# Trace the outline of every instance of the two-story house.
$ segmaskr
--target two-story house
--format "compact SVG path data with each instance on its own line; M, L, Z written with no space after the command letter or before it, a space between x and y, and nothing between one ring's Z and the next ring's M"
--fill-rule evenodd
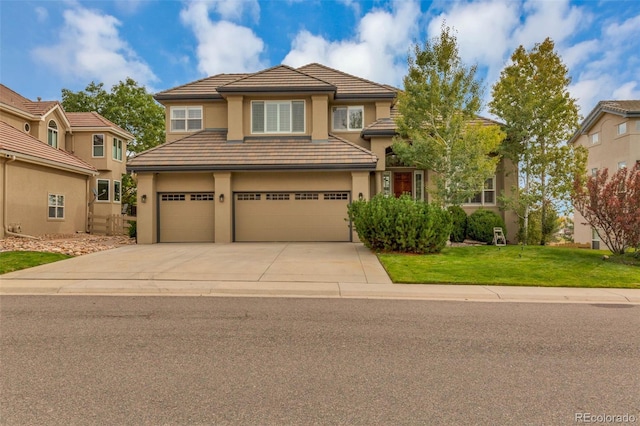
M0 220L0 238L13 234L37 236L44 234L62 234L88 231L88 214L106 215L121 213L121 177L126 171L126 146L133 136L96 113L66 113L58 101L29 100L4 85L0 85L0 186L2 190Z
M397 163L391 149L396 130L394 118L397 89L370 81L317 64L310 64L296 69L282 65L251 74L220 74L158 93L154 98L166 107L167 142L134 157L126 167L136 175L138 187L138 243L174 242L311 241L358 241L347 219L347 206L352 200L367 199L378 193L399 195L406 192L417 199L428 199L429 172ZM469 204L471 210L483 206L504 215L497 204L497 196L502 189L510 190L516 179L515 173L508 174L501 162L501 170ZM513 217L510 232L518 232Z
M583 146L588 149L587 172L593 176L600 169L608 169L610 176L619 169L625 167L633 168L640 159L640 100L610 100L599 102L582 123L579 129L568 142ZM574 212L574 242L584 244L588 244L593 248L600 248L600 242L597 232L589 226L578 212Z

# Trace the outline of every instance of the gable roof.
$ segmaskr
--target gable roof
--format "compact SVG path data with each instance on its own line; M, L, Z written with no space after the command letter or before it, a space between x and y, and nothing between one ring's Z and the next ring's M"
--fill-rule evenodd
M607 113L617 115L626 118L633 118L640 117L640 100L604 100L599 102L583 121L579 129L574 134L569 141L569 143L573 143L579 136L587 133L595 123L599 120L601 116Z
M75 156L65 151L54 148L15 128L4 122L0 122L0 153L4 156L14 156L20 160L83 174L92 175L98 175L97 169Z
M41 120L43 117L57 108L61 109L65 121L64 111L59 101L32 101L26 98L2 84L0 84L0 106L4 107L29 119L34 120Z
M241 78L217 88L218 93L241 92L336 92L336 87L331 84L285 65L279 65Z
M226 129L208 129L178 140L166 143L139 154L128 161L127 170L135 172L146 171L253 170L374 170L377 162L377 156L366 149L330 134L327 141L313 142L310 137L246 137L243 143L226 142Z
M246 73L237 73L235 74L220 74L212 76L189 83L157 93L154 97L156 100L207 99L222 99L222 96L217 92L217 88L231 82L250 75Z
M134 136L117 125L96 112L68 112L66 114L73 130L78 130L101 129L108 130L130 140L134 139Z

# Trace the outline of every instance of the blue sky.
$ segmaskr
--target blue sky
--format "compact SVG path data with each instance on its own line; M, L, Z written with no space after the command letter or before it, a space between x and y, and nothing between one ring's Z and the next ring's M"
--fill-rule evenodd
M369 79L401 88L408 53L412 45L438 35L443 20L456 30L461 57L466 64L477 64L486 87L485 101L489 100L491 89L515 48L521 44L528 49L548 37L552 38L572 77L571 91L585 116L601 99L640 99L640 4L635 0L600 1L554 0L497 0L435 1L273 0L174 1L170 0L56 1L0 0L0 82L31 99L60 100L61 89L83 90L90 81L103 82L108 87L130 76L153 93L218 73L249 72L284 63L296 67L312 62L317 62Z

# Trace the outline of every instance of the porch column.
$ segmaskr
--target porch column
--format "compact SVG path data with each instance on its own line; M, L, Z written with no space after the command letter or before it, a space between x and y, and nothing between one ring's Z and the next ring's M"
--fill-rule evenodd
M137 221L136 225L137 239L137 244L150 244L157 243L157 227L158 205L157 192L156 187L157 181L155 173L148 173L140 174L137 174Z
M375 194L379 194L383 192L382 180L383 176L383 172L379 171L375 171Z
M215 196L215 243L228 243L232 242L232 224L233 219L232 215L233 195L231 188L231 172L216 172L212 174L214 178Z

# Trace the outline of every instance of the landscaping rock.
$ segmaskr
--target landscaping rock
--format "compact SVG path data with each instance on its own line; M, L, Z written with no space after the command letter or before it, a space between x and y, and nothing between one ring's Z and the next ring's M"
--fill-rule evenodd
M84 234L81 233L77 234L49 234L41 236L37 240L11 236L4 239L0 240L0 252L7 251L30 251L60 253L75 256L79 256L95 252L102 251L122 246L136 243L135 239L123 235L113 236Z

